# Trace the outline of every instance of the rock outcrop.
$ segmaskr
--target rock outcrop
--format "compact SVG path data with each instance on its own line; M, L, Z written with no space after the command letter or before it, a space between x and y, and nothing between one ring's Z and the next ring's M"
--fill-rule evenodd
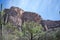
M5 9L4 12L5 12L4 19L4 23L10 22L14 24L15 25L21 26L22 22L22 21L21 17L24 12L25 11L17 7L12 7L9 9Z
M37 23L42 24L42 26L45 28L43 29L49 30L47 29L53 28L60 27L60 21L56 21L46 20L42 20L41 16L36 13L32 12L24 11L23 9L16 7L12 7L9 9L5 9L4 12L5 12L4 17L4 23L6 23L10 22L14 25L20 27L22 24L23 23L27 21L33 21Z
M41 23L41 19L42 20L41 16L36 13L32 12L24 12L22 16L22 20L23 22L26 21L33 21L37 23Z
M41 25L42 23L42 25L45 29L46 30L55 28L60 27L60 21L56 21L48 20L42 20Z
M21 27L22 23L24 23L25 20L25 22L28 21L33 21L37 23L40 23L42 19L41 20L41 16L37 14L38 13L24 11L23 9L16 7L12 7L9 9L5 9L4 12L5 12L4 17L4 24L8 23L9 22L16 26Z

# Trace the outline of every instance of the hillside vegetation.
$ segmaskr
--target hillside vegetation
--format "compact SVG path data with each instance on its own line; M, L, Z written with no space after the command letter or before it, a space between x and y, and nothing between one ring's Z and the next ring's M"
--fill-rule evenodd
M7 20L7 23L6 20L4 21L4 17L6 17L7 15L6 16L4 11L0 12L0 14L1 16L0 16L0 40L60 40L60 28L58 27L58 28L53 28L54 29L44 30L44 27L42 26L42 24L38 23L41 22L41 19L39 19L40 18L40 16L35 15L35 13L34 14L32 14L32 18L30 18L30 20L29 19L30 16L31 16L31 13L30 16L27 17L25 15L29 15L29 14L26 14L22 16L24 20L22 20L22 22L20 26L20 23L19 22L21 22L21 21L18 20L16 23L15 20L12 19L10 20ZM15 18L17 16L17 18L19 17L20 18L20 16L19 15L16 15L16 14L14 15L14 14L9 14L8 19L9 19L9 17ZM32 19L33 18L35 21L31 21ZM26 21L26 19L24 19L24 18L27 18L28 20ZM37 17L33 17L33 15ZM13 11L11 11L12 12L14 13L15 11L14 12ZM34 19L37 18L36 20ZM7 12L7 14L9 13ZM10 11L9 11L10 12ZM26 12L25 12L26 13ZM4 16L5 15L5 16ZM17 19L16 19L17 20ZM38 20L38 21L37 21Z

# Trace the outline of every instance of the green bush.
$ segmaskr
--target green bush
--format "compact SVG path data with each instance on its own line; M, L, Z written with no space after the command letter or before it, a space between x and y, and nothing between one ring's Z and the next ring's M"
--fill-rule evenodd
M59 40L60 40L60 28L58 31L57 29L56 35L56 39Z
M8 24L3 25L2 30L3 40L17 40L19 37L20 36L22 35L21 31L20 33L16 26L14 26L10 23L6 23Z
M60 28L56 28L54 32L53 30L45 31L45 32L41 37L41 34L38 40L60 40Z
M29 40L34 40L36 38L37 40L41 32L42 33L44 32L42 31L43 29L41 25L32 21L33 22L24 22L22 26L23 29L22 29L25 34L26 37L27 35L27 38L31 39Z
M22 31L19 31L17 28L17 26L14 26L10 23L8 23L4 25L2 25L3 29L2 27L2 33L3 35L2 36L3 40L60 40L60 29L58 28L57 28L54 30L43 31L43 29L41 25L37 23L33 22L24 22L22 25Z

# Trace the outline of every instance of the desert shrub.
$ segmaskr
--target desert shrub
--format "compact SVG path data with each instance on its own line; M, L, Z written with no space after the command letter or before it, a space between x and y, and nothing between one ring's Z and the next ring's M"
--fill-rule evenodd
M22 32L19 31L16 26L14 26L10 23L8 23L2 26L2 30L3 40L17 40L21 35L22 37Z
M5 26L3 23L2 28L2 40L60 40L60 28L57 28L54 30L43 31L43 26L42 28L41 24L36 23L32 21L33 22L24 22L22 25L22 31L19 31L17 28L17 26L15 26L10 23L6 23Z
M41 25L32 21L33 22L24 22L22 26L24 28L22 28L25 36L30 40L32 40L36 39L37 40L38 39L40 34L44 32L42 31L43 29Z
M60 28L58 31L57 29L56 35L56 39L59 40L60 40Z
M55 30L51 30L45 31L45 32L41 37L41 34L38 40L60 40L60 28L56 28Z
M22 31L19 31L16 26L14 26L10 23L8 23L4 25L3 26L3 31L2 29L3 34L2 32L3 36L3 40L38 40L40 34L43 34L43 30L42 32L43 29L41 25L34 22L24 22L22 25Z

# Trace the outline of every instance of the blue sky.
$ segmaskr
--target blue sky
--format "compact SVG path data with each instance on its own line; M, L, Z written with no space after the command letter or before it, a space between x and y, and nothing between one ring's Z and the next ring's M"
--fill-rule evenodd
M60 7L60 0L0 0L0 3L3 3L3 9L6 8L10 8L11 6L15 6L21 8L26 11L36 12L37 13L42 16L43 19L48 20L46 19L51 20L60 20L60 13L59 15Z

